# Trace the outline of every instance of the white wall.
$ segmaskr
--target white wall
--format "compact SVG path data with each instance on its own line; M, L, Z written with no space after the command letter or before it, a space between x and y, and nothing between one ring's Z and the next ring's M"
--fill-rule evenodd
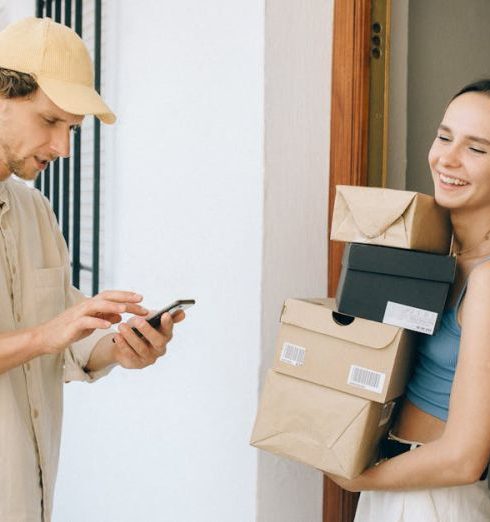
M0 30L2 28L12 21L26 17L35 15L35 0L18 0L14 1L10 0L0 0Z
M262 300L263 306L261 383L272 361L279 315L285 297L325 296L327 291L327 211L330 115L330 95L333 1L317 0L268 0L266 4L265 95L265 181L263 285ZM257 522L321 522L323 474L310 468L263 452L259 457Z
M142 372L115 371L112 376L92 386L72 384L66 387L65 421L55 520L60 522L193 521L251 521L255 519L257 452L247 444L256 408L260 349L263 153L263 2L246 0L181 1L149 1L137 6L132 1L111 1L105 14L111 71L106 79L106 96L120 117L114 129L103 129L113 146L106 158L106 239L108 247L105 270L107 286L142 291L149 306L158 307L178 297L196 297L197 303L184 324L178 326L167 356L152 368Z
M407 75L408 53L408 22L409 4L408 0L398 0L391 3L390 51L389 74L389 81L388 138L388 159L387 186L394 189L405 190L406 182L407 156Z
M147 306L158 307L178 297L196 297L197 305L178 328L166 357L144 372L116 370L109 377L91 385L73 383L66 387L65 414L61 462L56 494L54 522L135 522L194 522L321 522L322 474L303 466L259 452L248 445L264 371L270 365L281 306L284 297L326 295L326 206L327 202L332 10L333 0L275 0L147 1L137 6L128 0L106 0L104 18L107 52L104 96L120 117L115 127L103 127L106 144L104 182L105 286L134 289L144 293ZM24 0L1 3L0 16L9 21L34 13L34 2Z
M490 75L490 64L488 54L490 43L490 33L487 28L490 17L490 2L486 0L467 0L463 2L456 0L409 0L408 100L407 137L407 189L430 193L434 191L427 160L427 155L449 99L461 88L468 83Z

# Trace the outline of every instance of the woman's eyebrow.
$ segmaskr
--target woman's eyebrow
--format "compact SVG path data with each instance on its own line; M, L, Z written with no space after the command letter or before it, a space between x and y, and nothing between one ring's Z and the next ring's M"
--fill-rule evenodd
M469 141L472 141L480 143L485 145L489 145L490 147L490 140L481 137L470 135L465 135L464 138ZM438 130L441 130L445 132L452 134L452 130L447 126L442 124L438 126Z

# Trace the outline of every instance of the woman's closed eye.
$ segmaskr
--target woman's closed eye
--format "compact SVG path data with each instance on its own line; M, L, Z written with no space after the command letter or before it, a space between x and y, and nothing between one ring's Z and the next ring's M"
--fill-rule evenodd
M478 147L472 146L470 146L469 149L473 152L480 154L486 154L487 152L487 151Z
M448 136L443 134L438 134L437 137L438 140L445 142L450 142L451 140L452 139Z

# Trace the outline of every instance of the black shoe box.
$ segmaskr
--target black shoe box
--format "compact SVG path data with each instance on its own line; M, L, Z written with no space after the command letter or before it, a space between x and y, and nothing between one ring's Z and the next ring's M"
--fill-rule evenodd
M456 257L395 248L354 243L346 243L344 250L341 275L336 294L336 303L339 312L353 316L389 324L428 334L434 334L439 327L450 286L454 280L456 265Z

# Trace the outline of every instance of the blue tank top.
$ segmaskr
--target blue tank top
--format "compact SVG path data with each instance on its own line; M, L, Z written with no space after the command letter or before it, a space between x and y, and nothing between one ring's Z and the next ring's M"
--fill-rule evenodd
M406 395L409 401L422 410L446 422L448 415L449 399L458 356L461 332L457 320L457 306L445 309L442 316L440 328L436 334L431 335L418 334L414 372L407 386Z
M447 422L450 395L458 358L461 334L461 330L457 320L458 309L465 292L467 284L466 280L460 293L455 302L454 306L445 308L442 316L440 328L437 333L431 336L423 334L418 334L416 350L416 356L414 370L407 387L406 394L407 399L420 409L442 420ZM488 257L477 264L488 261Z

